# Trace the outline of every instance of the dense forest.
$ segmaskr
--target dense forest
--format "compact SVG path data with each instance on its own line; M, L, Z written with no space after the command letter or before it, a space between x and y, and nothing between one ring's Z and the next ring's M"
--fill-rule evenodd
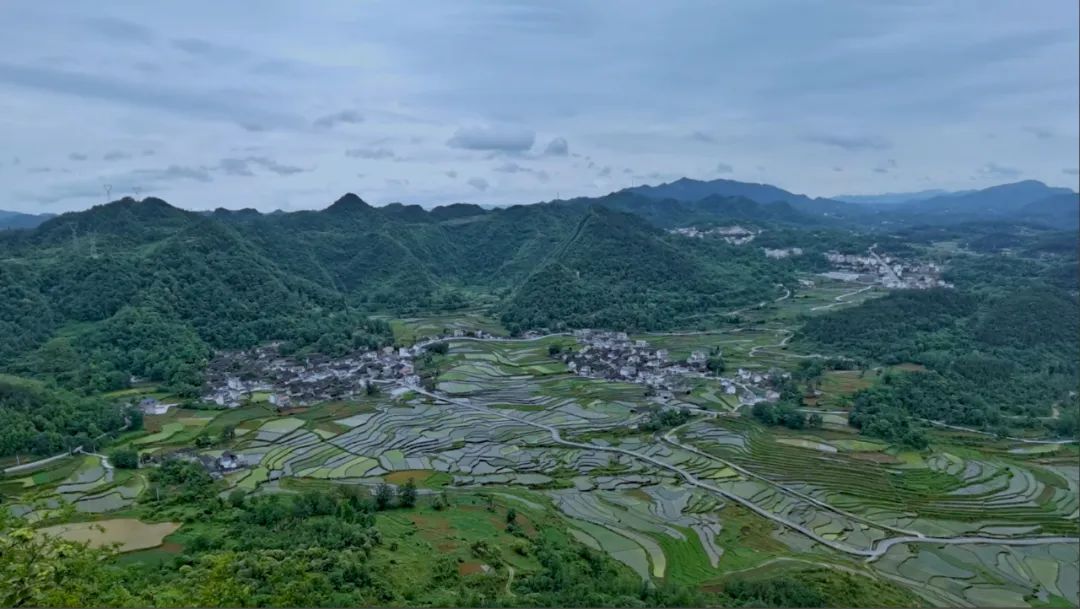
M989 264L981 259L975 263L960 263L952 274L958 288L893 293L849 309L807 319L802 328L802 339L814 347L857 356L865 361L884 365L914 363L926 369L886 374L882 384L856 396L852 423L870 433L890 439L911 438L907 416L950 423L999 429L1015 425L1038 427L1042 420L1050 431L1067 437L1079 433L1076 415L1069 409L1052 421L1052 403L1067 403L1080 378L1077 349L1080 332L1077 295L1055 285L1045 273L1053 264L1006 260L1006 264Z

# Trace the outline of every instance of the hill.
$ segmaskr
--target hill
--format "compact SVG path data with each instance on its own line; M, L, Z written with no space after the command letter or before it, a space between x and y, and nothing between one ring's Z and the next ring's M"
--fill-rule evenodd
M25 229L34 228L55 215L53 214L29 214L0 210L0 230L17 229Z
M723 179L701 181L688 178L682 178L675 181L654 186L648 185L630 188L624 191L655 199L673 199L679 201L698 201L711 197L731 197L742 198L762 204L767 204L780 202L789 204L795 209L810 214L840 217L860 216L863 212L858 205L820 198L815 199L801 194L796 194L772 185L742 182Z
M683 239L672 239L637 217L599 205L588 209L572 235L559 245L554 254L513 293L502 319L511 330L538 327L561 329L571 327L607 327L629 329L655 329L668 328L708 314L719 315L724 308L766 297L785 274L769 265L760 251L727 246L719 241L704 243Z
M337 352L390 340L387 326L366 318L370 313L453 309L470 301L477 294L504 295L497 305L512 328L595 325L623 328L661 328L768 296L780 275L758 250L673 238L646 220L661 221L666 202L623 193L605 199L485 210L476 206L458 205L428 211L411 205L372 206L348 193L323 210L267 214L249 210L196 213L180 210L157 198L126 199L50 219L35 229L0 234L1 319L8 338L0 348L0 367L21 374L52 378L70 388L101 391L126 387L131 376L152 379L185 396L197 392L205 361L214 349L247 347L270 340L285 340L288 348ZM681 220L727 216L759 218L798 215L783 204L762 205L745 199L714 199L688 204L674 202Z
M926 219L954 221L955 220L985 220L997 217L1006 217L1018 220L1025 220L1032 212L1024 210L1027 205L1061 195L1076 195L1071 189L1052 187L1033 179L1019 182L995 186L980 190L963 194L940 196L901 205L896 211L903 214L921 214Z

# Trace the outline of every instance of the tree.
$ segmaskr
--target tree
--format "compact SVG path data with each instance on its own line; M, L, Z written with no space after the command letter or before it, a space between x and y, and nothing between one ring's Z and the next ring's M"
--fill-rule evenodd
M807 420L807 425L812 428L820 428L823 423L823 419L821 415L817 413L811 413Z
M394 500L394 492L390 486L384 482L376 486L375 499L375 506L377 510L382 511L392 507Z
M509 508L506 515L506 520L508 524L512 524L516 523L517 514L515 508Z
M725 363L723 358L718 352L717 354L709 356L706 361L706 368L711 372L718 375L725 371Z
M549 356L556 356L562 352L562 346L558 344L551 344L548 348L548 352Z
M398 488L397 495L398 503L401 507L410 508L415 505L417 498L417 489L413 478L409 478L405 484Z
M139 465L139 455L137 451L133 449L119 449L109 453L109 460L112 465L120 469L137 469Z
M438 342L428 346L428 350L432 352L437 354L444 355L448 353L448 342Z
M127 415L129 423L128 424L128 429L134 431L142 430L144 423L144 416L142 410L138 408L133 408L128 411Z
M231 425L227 425L221 430L219 439L221 443L227 443L235 438L235 427Z

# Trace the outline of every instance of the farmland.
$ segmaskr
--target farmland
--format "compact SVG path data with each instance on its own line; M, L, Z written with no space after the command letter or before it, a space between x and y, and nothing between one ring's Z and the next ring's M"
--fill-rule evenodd
M172 409L120 443L154 456L181 448L210 459L234 453L245 465L220 477L219 496L293 494L312 488L417 485L421 508L379 516L376 528L400 550L399 563L421 569L432 547L457 558L460 575L487 574L494 559L476 559L475 543L495 546L505 576L538 568L536 559L513 551L518 542L504 532L500 514L513 507L523 528L601 551L643 581L672 582L706 589L721 586L736 574L754 575L806 563L905 590L932 605L1028 605L1077 603L1080 472L1075 447L1033 445L940 431L926 450L917 451L853 433L843 410L829 410L820 428L797 430L761 426L703 379L674 403L696 408L688 422L652 433L639 429L651 410L667 406L637 384L577 376L548 351L574 345L567 335L526 340L449 339L447 353L439 357L432 388L388 392L278 413L261 402L230 410ZM115 543L134 560L160 560L162 540L191 536L171 523L117 519L140 511L151 469L117 470L98 455L78 454L2 481L13 511L50 526L45 531L95 543ZM644 334L637 337L683 358L694 350L720 347L731 367L795 370L805 356L782 344L789 332L772 312L765 324L701 334ZM878 383L881 375L829 370L823 378L818 408L842 408L852 393ZM215 437L228 427L236 434L209 448L189 449L197 433ZM411 320L394 327L422 329L452 322L442 319L424 324ZM78 523L62 523L66 505L76 510ZM456 506L444 512L430 509L436 498Z

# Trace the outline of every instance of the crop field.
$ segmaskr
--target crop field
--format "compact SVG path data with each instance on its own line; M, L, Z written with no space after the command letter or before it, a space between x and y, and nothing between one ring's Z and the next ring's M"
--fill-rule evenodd
M165 537L180 529L180 523L167 522L148 524L135 519L122 518L97 521L63 524L46 527L36 530L39 534L56 536L69 541L84 542L96 547L118 544L120 552L127 552L160 546Z
M452 340L441 362L434 393L419 390L322 404L281 415L258 403L223 411L171 411L158 427L131 442L140 451L170 450L204 431L214 435L229 425L238 431L227 449L242 457L247 466L222 477L227 493L291 492L312 485L400 485L412 479L421 490L421 503L440 492L464 508L438 512L429 509L379 516L378 526L402 546L401 562L429 560L433 550L456 557L462 574L487 572L468 547L477 539L514 547L502 520L507 505L519 510L523 523L547 523L553 535L562 535L610 555L644 579L704 586L719 585L729 573L765 567L776 559L799 560L889 579L916 592L930 604L1027 605L1077 604L1080 473L1073 448L1051 452L1032 445L973 439L954 445L944 433L929 451L907 452L851 432L842 413L830 413L823 430L797 432L763 427L738 414L713 381L701 378L684 400L720 416L697 416L677 428L652 434L634 430L651 404L642 385L576 377L548 353L549 344L567 344L567 336L532 341ZM73 455L34 472L0 480L9 509L47 522L66 503L96 519L130 508L148 488L144 470L113 470L96 455ZM793 368L798 359L775 345L786 335L780 326L704 335L647 335L645 339L677 356L720 345L731 366ZM116 519L98 521L112 533L100 538L132 550L156 546L170 532L157 525L123 526ZM827 394L845 395L874 381L853 374L830 372L822 385ZM507 563L519 569L535 568L534 558L504 551ZM502 514L485 508L483 496L499 504ZM82 523L64 535L91 535ZM220 456L222 446L200 452ZM1042 537L1055 540L1023 546Z
M445 335L451 335L456 329L465 332L482 331L495 336L507 336L507 332L498 321L474 312L465 312L453 314L408 318L394 319L389 320L395 339L407 345L426 337Z

